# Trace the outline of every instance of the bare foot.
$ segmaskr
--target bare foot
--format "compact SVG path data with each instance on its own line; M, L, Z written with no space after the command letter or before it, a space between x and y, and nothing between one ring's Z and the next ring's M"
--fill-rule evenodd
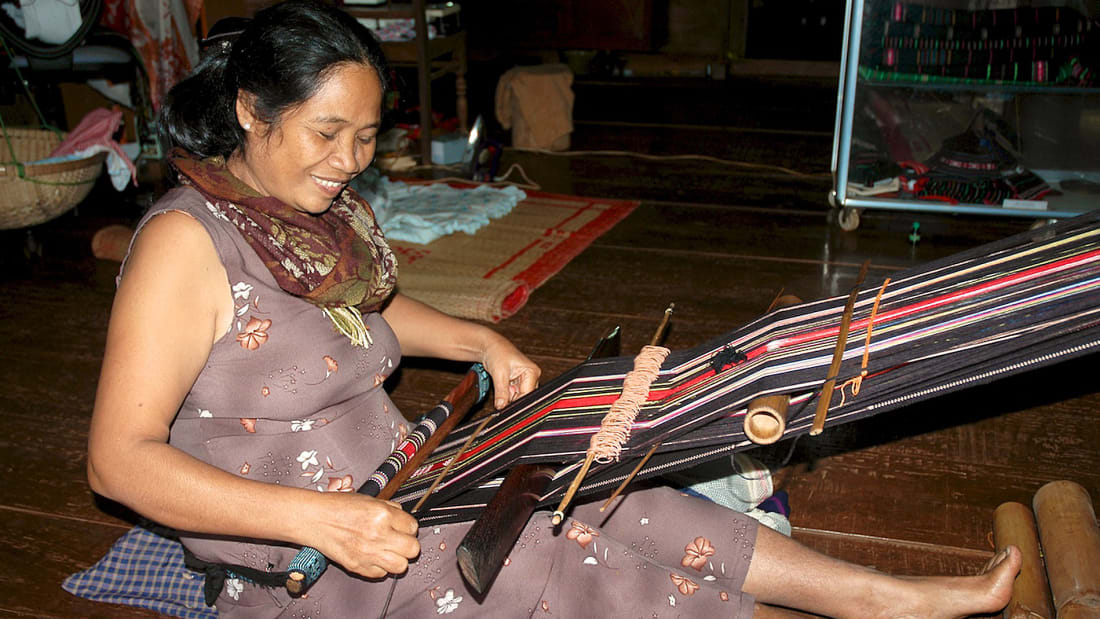
M1005 607L1011 598L1013 583L1021 565L1021 553L1015 546L1009 546L990 561L980 575L965 577L952 577L888 578L888 583L880 583L873 588L876 600L870 600L872 608L879 609L873 615L885 619L956 619L972 615L993 613Z

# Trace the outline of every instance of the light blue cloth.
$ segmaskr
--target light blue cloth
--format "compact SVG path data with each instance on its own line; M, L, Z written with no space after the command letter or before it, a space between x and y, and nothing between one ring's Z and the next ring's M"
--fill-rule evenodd
M32 162L34 164L48 164L79 160L91 157L100 152L107 152L106 166L113 186L117 191L123 191L133 179L131 169L117 152L103 145L95 145L69 154L52 157Z
M350 186L369 202L386 237L392 239L423 244L455 232L473 234L494 219L509 213L520 201L526 198L526 193L515 187L494 188L484 185L469 189L458 189L443 183L413 185L391 180L371 168L351 182Z
M789 537L792 531L789 519L784 515L759 509L758 505L773 494L774 489L771 470L766 464L744 453L735 453L727 460L716 460L686 471L670 474L666 478L701 496L719 504L752 517L768 527Z

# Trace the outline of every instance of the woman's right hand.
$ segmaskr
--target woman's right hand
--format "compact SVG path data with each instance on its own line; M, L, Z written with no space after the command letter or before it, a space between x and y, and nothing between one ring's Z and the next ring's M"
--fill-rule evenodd
M368 578L381 578L389 574L400 574L406 571L410 560L419 555L420 547L417 537L418 524L415 518L403 511L398 503L353 493L321 493L325 499L320 503L324 525L317 531L318 539L310 544L347 570Z

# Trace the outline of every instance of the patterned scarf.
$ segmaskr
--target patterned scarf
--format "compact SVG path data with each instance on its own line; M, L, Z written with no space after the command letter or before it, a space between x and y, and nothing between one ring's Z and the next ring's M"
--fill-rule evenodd
M179 173L180 182L191 185L201 193L214 213L234 225L263 261L282 289L321 308L341 331L359 345L370 344L370 335L362 321L360 311L376 311L392 293L396 283L397 261L385 240L368 203L348 187L335 199L330 209L320 215L304 213L273 197L261 196L230 172L222 158L199 159L177 148L170 156L170 162Z

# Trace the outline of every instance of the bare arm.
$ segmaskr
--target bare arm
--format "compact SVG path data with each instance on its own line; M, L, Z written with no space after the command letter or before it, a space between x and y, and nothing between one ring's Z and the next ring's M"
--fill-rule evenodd
M164 525L190 531L286 541L315 547L350 570L372 578L405 571L408 558L417 555L416 522L395 504L360 495L322 493L245 480L196 459L167 444L170 424L208 357L214 342L226 331L232 317L232 299L226 275L208 235L198 222L181 213L170 212L153 218L139 234L114 302L89 439L88 477L93 489Z
M501 408L514 399L534 389L538 383L541 370L505 338L487 327L447 315L398 292L381 313L397 334L403 355L432 357L460 361L482 362L493 381L496 407Z

